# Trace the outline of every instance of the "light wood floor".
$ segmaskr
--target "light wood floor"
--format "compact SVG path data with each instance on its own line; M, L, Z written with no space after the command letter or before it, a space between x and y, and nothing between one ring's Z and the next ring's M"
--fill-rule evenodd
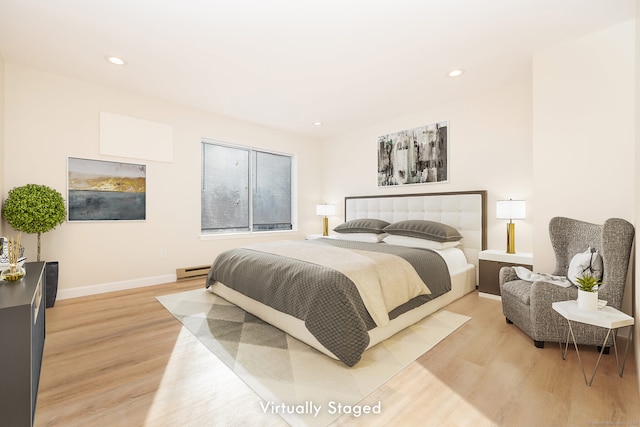
M35 426L187 426L276 426L287 425L276 415L262 413L261 399L214 356L155 300L154 296L202 287L203 281L194 280L95 296L58 301L54 307L47 310L47 334ZM545 349L536 349L530 339L513 326L505 324L499 301L480 297L474 292L446 307L451 311L472 316L470 321L369 396L363 403L372 405L381 402L382 413L378 415L342 416L335 425L472 426L586 426L602 425L635 426L640 425L640 401L633 355L627 360L624 377L617 377L614 355L604 356L592 387L586 387L574 350L564 362L557 344L548 344ZM597 355L595 348L586 348L581 353L588 372L592 370Z

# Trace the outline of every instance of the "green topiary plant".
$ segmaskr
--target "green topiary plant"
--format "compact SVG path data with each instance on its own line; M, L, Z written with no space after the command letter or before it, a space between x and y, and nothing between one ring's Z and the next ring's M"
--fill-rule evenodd
M41 234L52 230L58 225L62 224L66 217L65 201L59 192L49 187L42 185L29 184L10 190L2 208L2 215L10 226L19 231L31 234L37 232L37 261L40 261Z

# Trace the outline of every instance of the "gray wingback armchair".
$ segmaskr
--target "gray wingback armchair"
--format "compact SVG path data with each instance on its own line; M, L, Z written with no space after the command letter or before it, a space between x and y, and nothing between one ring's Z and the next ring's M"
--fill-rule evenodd
M599 288L599 299L607 300L607 305L620 309L621 307L634 236L634 227L627 221L617 218L607 219L603 225L593 224L563 217L555 217L550 220L549 227L550 238L556 257L556 265L554 275L566 276L572 259L578 252L583 252L589 247L599 250L603 260L603 274L602 283ZM533 339L536 347L543 348L545 342L561 342L566 339L568 329L566 321L552 309L552 302L577 299L577 287L573 286L566 288L542 281L531 282L519 280L512 267L502 267L499 278L503 310L507 323L513 323ZM573 327L577 344L602 346L606 335L606 329L579 323ZM610 337L607 346L611 346L613 342Z

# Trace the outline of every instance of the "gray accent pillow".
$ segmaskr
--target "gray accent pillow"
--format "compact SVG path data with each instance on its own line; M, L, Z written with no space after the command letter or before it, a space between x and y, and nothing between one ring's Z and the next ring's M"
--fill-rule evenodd
M334 231L338 233L375 233L379 234L384 232L383 229L391 223L383 220L363 218L364 219L357 219L346 222L334 228Z
M453 242L461 240L462 237L458 230L448 225L437 222L424 220L407 220L394 223L384 228L384 232L393 235L397 235L418 238L440 242Z

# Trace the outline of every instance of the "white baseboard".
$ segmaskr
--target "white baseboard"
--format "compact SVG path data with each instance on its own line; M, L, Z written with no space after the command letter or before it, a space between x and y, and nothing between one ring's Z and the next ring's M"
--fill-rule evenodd
M99 294L116 291L126 290L131 289L167 283L176 282L176 273L166 275L143 278L119 282L115 282L67 289L58 289L57 295L56 299L60 300Z
M494 299L500 301L501 301L501 296L497 295L495 295L483 292L479 292L479 296L490 299Z

